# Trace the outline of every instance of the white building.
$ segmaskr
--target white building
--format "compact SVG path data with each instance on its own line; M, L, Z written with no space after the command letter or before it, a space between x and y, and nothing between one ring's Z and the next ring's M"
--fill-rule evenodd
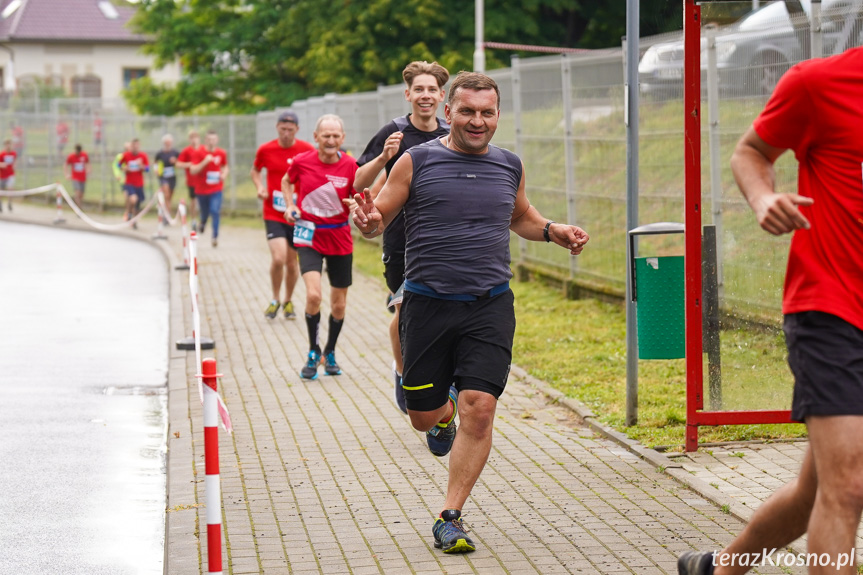
M180 77L179 64L171 64L160 70L155 69L152 57L142 53L141 48L146 42L146 37L132 32L126 25L135 9L120 0L28 0L0 0L0 85L9 93L37 80L62 87L70 97L116 99L132 79L150 75L156 82L176 82Z

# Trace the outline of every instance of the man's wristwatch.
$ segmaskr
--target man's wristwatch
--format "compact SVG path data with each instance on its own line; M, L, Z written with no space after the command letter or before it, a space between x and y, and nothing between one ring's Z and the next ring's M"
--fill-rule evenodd
M550 226L554 223L556 223L556 222L549 220L546 224L543 230L543 235L546 242L550 242L551 241L549 233Z

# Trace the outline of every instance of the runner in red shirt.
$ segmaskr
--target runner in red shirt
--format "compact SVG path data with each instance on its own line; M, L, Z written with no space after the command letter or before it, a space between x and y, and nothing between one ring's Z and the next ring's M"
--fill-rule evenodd
M306 289L305 316L309 335L310 349L306 365L302 368L301 377L312 380L317 377L317 367L324 358L326 375L339 375L341 371L336 361L334 351L345 316L347 291L352 282L352 261L353 241L348 223L349 211L342 200L352 197L354 178L358 167L354 158L340 151L345 138L343 122L337 115L326 114L317 121L314 137L318 150L298 155L283 178L287 210L284 219L295 225L294 242L299 254L300 267ZM320 306L322 300L321 277L323 260L327 260L327 271L331 289L328 340L322 352L319 343ZM292 198L295 193L297 199L295 205Z
M13 142L10 138L4 141L4 148L0 154L0 190L10 190L14 189L15 173L14 165L17 158L17 154L13 148ZM11 196L7 200L9 212L12 212L12 205ZM0 212L2 212L2 204L0 204Z
M272 291L272 299L265 311L265 316L274 320L281 305L286 319L296 319L291 299L299 274L298 257L293 242L294 227L285 220L285 212L287 204L282 188L282 180L293 158L301 153L315 150L312 145L295 137L298 129L298 116L290 110L280 114L277 120L276 127L278 138L264 144L257 150L250 176L257 189L258 198L263 201L263 217L271 256L270 275ZM285 295L284 304L280 303L279 296L283 280L285 287ZM262 181L261 172L265 168L267 173L266 182Z
M68 156L64 168L65 177L72 181L76 204L81 207L83 200L83 196L85 192L86 181L90 170L88 154L82 150L81 144L76 144L74 153Z
M832 57L806 61L792 67L781 79L764 110L736 146L731 165L738 184L762 228L775 236L793 232L786 275L783 308L788 361L795 379L791 417L806 424L810 442L797 479L784 486L760 506L740 536L715 556L708 552L690 552L679 559L680 574L728 573L727 565L743 553L761 554L764 550L781 549L808 531L808 557L829 557L822 572L857 573L854 558L855 539L863 508L863 395L863 96L863 46ZM797 193L775 194L773 163L790 148L799 162Z
M145 200L144 187L144 173L149 171L149 160L146 154L140 151L140 141L136 138L130 142L130 151L125 152L118 163L125 174L124 192L126 196L126 203L123 221L127 221L139 211L141 202Z
M205 155L204 148L200 141L200 137L197 131L193 130L188 133L189 145L181 151L177 159L176 169L185 169L186 181L190 200L189 207L189 217L192 222L192 228L196 229L196 224L195 220L196 210L195 188L198 180L197 176L191 173L191 166L201 161Z
M206 134L203 156L199 162L193 164L190 169L191 173L198 178L195 189L195 195L198 201L201 219L198 228L198 233L203 234L208 219L212 213L213 224L212 247L218 246L218 237L224 182L228 174L228 161L226 151L217 147L218 141L218 135L212 130ZM195 155L200 157L200 151Z

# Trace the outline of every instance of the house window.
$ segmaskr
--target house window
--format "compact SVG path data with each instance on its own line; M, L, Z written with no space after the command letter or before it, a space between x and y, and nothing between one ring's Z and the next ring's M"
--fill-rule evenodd
M98 76L92 75L86 75L84 76L73 76L71 82L72 96L82 98L101 98L102 94L101 89L101 80Z
M123 87L127 89L132 81L141 78L148 76L148 69L144 68L123 68Z

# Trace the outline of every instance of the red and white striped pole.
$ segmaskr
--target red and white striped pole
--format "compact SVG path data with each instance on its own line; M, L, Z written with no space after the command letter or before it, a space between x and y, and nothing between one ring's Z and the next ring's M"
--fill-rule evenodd
M208 358L203 360L202 367L202 377L205 391L203 408L205 463L205 485L207 530L208 574L222 574L221 515L221 501L219 467L218 427L219 421L219 405L217 391L217 379L223 375L218 373L215 359Z
M59 188L56 193L56 200L57 214L53 222L55 224L61 224L67 222L63 216L62 209L62 202L63 202L61 193Z
M182 270L186 270L190 269L189 262L189 256L188 237L186 223L186 209L185 200L181 199L180 204L178 209L181 221L181 231L184 263L182 265L178 265L175 269Z

